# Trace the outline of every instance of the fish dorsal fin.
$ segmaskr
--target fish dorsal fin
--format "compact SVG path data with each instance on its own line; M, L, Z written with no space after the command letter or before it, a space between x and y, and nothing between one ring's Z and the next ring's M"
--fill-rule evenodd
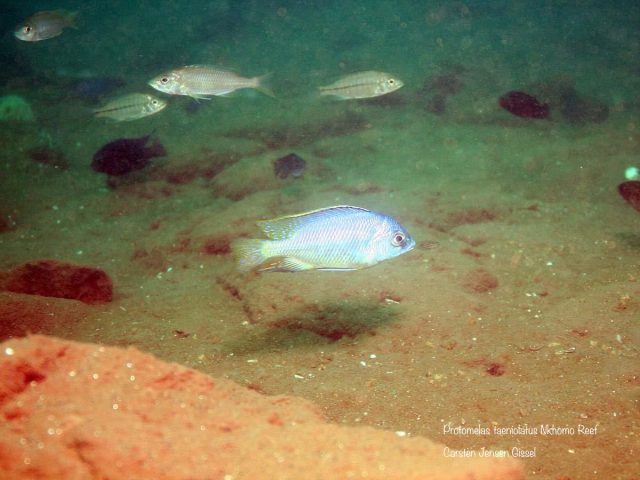
M259 221L257 225L269 239L276 240L281 240L289 238L301 225L309 221L320 219L327 219L333 216L341 216L366 212L370 211L363 208L343 205L337 206L327 207L289 216L285 216L269 220Z
M193 64L182 67L182 69L202 69L215 70L220 72L224 72L234 74L238 74L232 69L227 67L223 67L213 64Z

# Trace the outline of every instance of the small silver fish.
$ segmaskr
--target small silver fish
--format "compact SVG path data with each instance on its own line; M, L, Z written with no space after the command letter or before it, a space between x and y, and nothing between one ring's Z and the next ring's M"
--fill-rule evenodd
M299 214L258 222L258 226L269 239L242 239L235 242L232 247L238 262L239 269L243 271L276 272L294 272L314 269L329 271L344 271L361 269L400 255L414 249L415 243L403 226L390 216L351 206L334 206Z
M199 99L206 99L210 96L224 96L237 90L249 88L255 89L273 97L273 93L263 84L269 74L251 78L245 78L231 71L212 66L202 65L191 65L182 67L162 74L149 81L149 85L155 89L171 95L184 95Z
M387 73L375 71L364 71L350 74L327 86L319 87L320 95L331 95L339 97L343 99L356 99L371 98L387 94L397 90L404 85L402 81L396 77Z
M116 121L130 121L145 117L159 112L167 106L166 102L148 94L132 93L115 98L108 102L103 106L93 111L96 117L104 117L112 119Z
M61 34L65 28L70 27L76 28L74 23L78 12L69 12L62 10L56 10L52 11L44 11L38 12L28 18L16 28L14 35L20 40L32 42L49 39L57 36Z

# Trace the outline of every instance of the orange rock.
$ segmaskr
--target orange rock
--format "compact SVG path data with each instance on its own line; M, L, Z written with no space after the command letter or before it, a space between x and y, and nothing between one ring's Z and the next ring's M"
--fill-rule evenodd
M41 336L6 341L0 345L0 408L4 417L0 427L0 478L23 479L102 479L106 478L165 479L298 479L309 478L334 479L357 478L378 479L523 479L522 465L513 458L449 458L443 455L445 446L420 437L402 438L391 432L365 427L347 427L327 423L317 408L305 400L285 396L267 397L223 379L214 379L193 370L160 361L136 350L77 343Z

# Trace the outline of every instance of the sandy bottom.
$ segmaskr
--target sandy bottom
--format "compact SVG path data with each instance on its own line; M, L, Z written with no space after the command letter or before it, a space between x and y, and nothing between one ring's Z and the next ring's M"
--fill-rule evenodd
M637 160L638 139L634 113L613 110L607 122L575 126L558 119L526 121L498 109L493 98L482 102L462 92L439 117L418 107L414 99L379 104L322 102L310 104L245 97L212 101L190 116L180 107L136 125L95 124L80 141L70 119L58 134L69 164L66 170L32 162L24 152L39 139L28 127L5 130L1 209L10 226L0 236L0 262L7 270L27 261L50 258L100 267L112 277L116 289L112 303L92 306L65 300L2 294L0 307L15 336L27 329L71 339L121 346L127 345L269 395L294 395L315 402L334 423L371 426L428 438L459 449L500 449L521 453L530 478L625 478L640 470L637 452L640 432L638 350L640 339L640 215L615 192L625 167ZM392 214L406 226L419 245L412 253L356 273L238 274L228 247L235 237L260 235L254 221L339 204L355 205ZM153 130L170 153L133 178L107 189L105 177L88 169L93 151L118 136L138 136ZM281 180L273 175L272 160L294 151L308 162L304 178ZM59 113L50 105L49 122Z

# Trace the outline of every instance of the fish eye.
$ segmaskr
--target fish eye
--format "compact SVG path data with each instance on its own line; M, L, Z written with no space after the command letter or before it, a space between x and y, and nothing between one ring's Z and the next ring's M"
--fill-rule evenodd
M155 100L151 100L153 101L151 102L153 106L157 106L159 104L158 100L154 99Z
M32 27L29 25L25 25L23 28L23 32L26 34L28 34L32 31Z
M405 235L401 232L396 232L393 236L392 240L392 244L395 246L400 246L404 245L406 239Z
M165 76L160 79L160 83L165 84L167 84L169 82L169 78L166 76Z
M396 83L394 79L388 79L388 84L393 86Z

